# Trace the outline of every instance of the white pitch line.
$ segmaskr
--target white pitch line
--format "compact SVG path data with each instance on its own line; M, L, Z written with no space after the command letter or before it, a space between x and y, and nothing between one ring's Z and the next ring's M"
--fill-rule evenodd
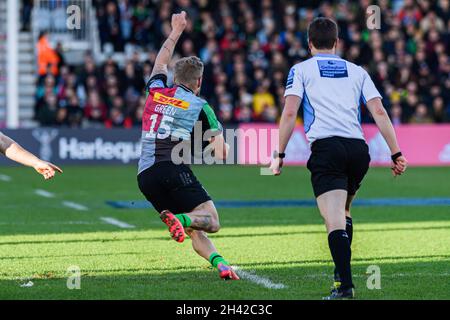
M287 288L287 286L281 283L273 283L270 279L258 276L252 272L248 272L241 269L239 267L233 266L233 267L237 274L240 278L248 280L269 289L283 289Z
M55 194L42 189L36 189L35 191L35 195L36 194L43 197L48 198L54 198L55 196Z
M111 217L100 217L101 220L109 224L111 224L117 226L121 228L125 228L129 229L131 228L135 228L135 226L122 221L116 219Z
M63 201L62 204L67 207L77 210L82 211L86 211L89 209L85 206L74 202L68 201Z
M12 180L11 177L3 174L0 174L0 181L9 182Z

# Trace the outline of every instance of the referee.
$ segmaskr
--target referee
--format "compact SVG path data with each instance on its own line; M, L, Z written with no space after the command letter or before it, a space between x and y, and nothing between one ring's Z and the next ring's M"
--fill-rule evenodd
M338 28L333 20L326 18L316 18L308 27L308 44L313 57L292 67L288 76L285 94L285 106L280 120L279 137L279 152L275 152L271 167L273 174L280 175L286 147L294 129L298 110L301 104L303 108L305 133L310 144L312 153L307 163L307 167L311 173L311 180L318 207L326 225L330 250L335 266L335 284L331 294L323 299L350 299L354 297L354 288L351 272L351 245L353 229L350 209L352 201L369 167L370 157L360 123L360 105L365 104L390 149L392 156L392 174L397 177L406 171L407 161L400 151L393 126L381 101L381 96L367 72L361 67L342 59L335 54L338 41Z

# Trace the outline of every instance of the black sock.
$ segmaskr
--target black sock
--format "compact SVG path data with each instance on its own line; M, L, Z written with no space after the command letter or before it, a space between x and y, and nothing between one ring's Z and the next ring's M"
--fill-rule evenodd
M348 237L350 245L351 247L353 235L353 229L352 218L350 217L346 217L346 230Z
M330 251L337 270L339 274L341 282L341 289L347 289L353 287L352 279L350 262L351 258L351 250L350 245L349 238L345 230L334 230L328 235L328 239Z
M346 230L348 237L350 245L351 247L353 235L353 229L352 218L346 216ZM336 282L340 282L340 277L336 267L335 266L334 273L334 279Z

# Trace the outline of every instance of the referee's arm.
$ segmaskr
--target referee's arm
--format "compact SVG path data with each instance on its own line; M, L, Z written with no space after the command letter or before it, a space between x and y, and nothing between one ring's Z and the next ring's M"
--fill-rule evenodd
M300 96L292 95L288 95L285 99L285 105L281 117L279 127L279 153L284 153L290 138L296 125L296 121L297 115L301 100ZM281 173L282 161L281 157L275 157L272 162L270 169L274 175L278 175Z
M398 144L394 128L390 119L384 107L383 106L380 98L376 97L377 98L370 99L366 104L368 109L372 115L378 128L389 147L392 155L400 154L400 148ZM392 167L392 172L394 176L401 175L406 169L407 165L407 161L404 156L400 156L393 160Z

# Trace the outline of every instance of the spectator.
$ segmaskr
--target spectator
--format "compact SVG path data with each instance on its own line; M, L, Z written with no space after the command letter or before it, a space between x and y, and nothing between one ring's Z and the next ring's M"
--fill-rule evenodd
M424 103L420 103L415 110L415 111L410 120L410 123L421 124L430 123L433 121L429 115L428 116L428 111L426 106Z
M48 93L44 99L42 104L37 113L37 119L39 122L41 126L53 126L57 124L58 103L56 95L52 93Z
M275 103L275 101L273 95L269 92L269 88L268 83L266 80L264 83L258 86L256 92L253 96L253 110L256 117L260 117L266 108L270 108L274 107Z
M188 12L188 24L169 68L168 84L171 85L173 62L182 55L199 55L205 64L203 84L201 93L213 106L223 123L266 121L277 122L284 99L284 89L289 66L308 58L307 26L316 16L327 16L336 19L340 29L338 52L343 58L362 65L372 77L395 124L408 123L449 122L450 69L449 0L427 1L402 0L377 2L382 11L382 21L380 30L368 30L366 24L366 8L372 2L363 0L356 3L351 1L303 2L299 1L203 0L96 0L96 5L100 37L103 49L109 43L114 52L126 51L124 60L115 61L111 57L102 63L95 62L91 55L86 55L83 66L77 69L72 66L65 66L60 56L60 74L54 70L54 64L40 64L41 79L37 91L36 115L51 93L57 93L57 106L66 108L71 101L77 106L75 115L82 111L87 122L98 126L123 127L127 118L135 125L140 125L144 102L144 88L150 77L158 48L170 29L171 12L183 10ZM67 109L69 125L79 126L84 122L75 116ZM362 106L361 118L363 122L373 122L366 109Z
M71 96L67 105L67 111L68 113L67 118L67 122L69 126L73 128L76 127L81 127L83 118L83 110L80 106L80 104L77 96L75 94Z
M91 124L96 125L104 124L107 119L107 107L103 102L98 92L96 91L91 91L88 97L88 101L84 109L85 112L85 116Z
M47 33L43 31L39 36L37 44L37 56L38 72L39 76L44 77L47 73L51 73L52 75L57 76L58 74L58 65L60 61L58 54L50 45L48 40Z

